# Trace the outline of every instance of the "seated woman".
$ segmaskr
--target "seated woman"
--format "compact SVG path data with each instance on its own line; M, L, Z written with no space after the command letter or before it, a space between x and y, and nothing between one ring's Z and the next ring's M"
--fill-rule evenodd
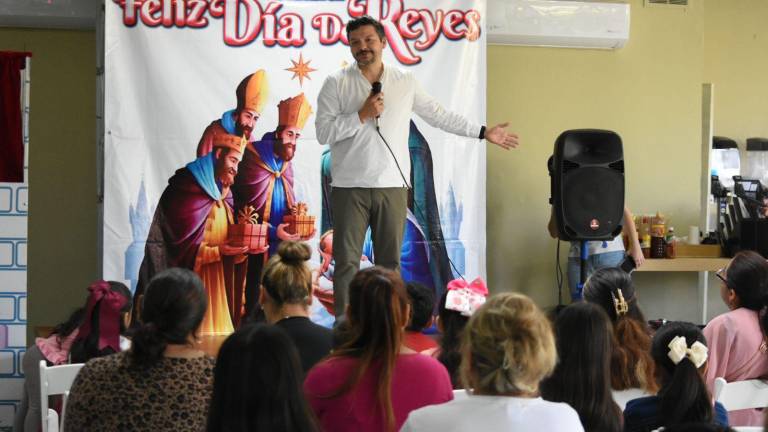
M650 331L643 313L639 307L635 290L630 275L620 269L614 268L604 268L594 272L585 283L583 295L585 301L600 306L607 314L613 325L613 338L610 371L611 384L614 399L623 411L627 401L645 396L654 395L658 389L654 376L654 363L650 355L651 340Z
M311 249L306 243L287 241L282 241L279 246L276 254L270 258L263 272L259 301L265 314L267 321L280 327L290 336L299 352L303 372L307 371L330 352L333 343L331 330L311 322L309 318L309 310L312 300L311 272L306 262L311 258Z
M591 303L573 303L560 312L555 323L555 332L557 341L558 363L553 375L541 382L541 395L547 401L567 403L576 410L586 432L618 432L622 430L621 411L613 399L610 384L611 373L610 368L613 335L609 319L601 308Z
M465 329L463 357L461 364L461 375L466 387L473 389L468 397L462 397L445 404L427 407L412 412L403 427L403 432L428 431L461 432L466 431L500 432L504 431L529 432L556 431L561 432L584 431L575 410L564 403L547 402L538 396L540 380L554 371L556 360L555 344L549 322L543 314L529 298L517 293L504 293L492 297L473 315Z
M729 311L712 319L704 329L704 335L709 342L710 352L709 366L706 373L706 382L710 392L714 392L714 380L720 376L729 382L761 378L765 377L768 372L768 357L766 341L766 329L768 329L768 318L765 314L766 301L768 301L768 264L762 256L752 251L744 251L737 254L730 262L728 266L716 274L721 280L720 290L722 299L728 307ZM740 410L728 413L732 424L738 426L760 426L763 421L763 410Z
M37 338L35 344L28 348L23 358L23 365L25 376L22 399L14 420L14 431L22 432L26 431L37 432L41 426L41 413L39 364L42 359L50 366L72 363L83 363L93 358L111 354L125 348L127 339L122 336L129 324L132 301L131 293L125 285L119 282L95 281L88 289L89 293L85 306L74 311L66 321L57 325L47 338Z
M144 430L159 431L201 430L205 427L211 391L214 360L195 348L196 334L206 310L207 302L202 282L196 274L186 269L172 268L157 274L149 283L143 298L143 307L141 311L141 325L135 330L130 351L90 360L78 374L72 386L67 408L65 429L72 431Z
M707 349L705 337L696 325L684 322L673 322L663 325L655 334L652 341L652 356L655 362L657 379L660 389L657 396L650 396L629 401L624 411L625 432L648 432L662 427L671 427L682 423L697 422L715 423L722 426L728 426L728 415L723 406L718 402L713 405L711 397L704 382L703 375L707 360Z
M318 430L313 414L303 395L302 386L303 374L296 349L291 339L280 327L261 324L247 324L228 337L220 348L214 372L214 386L207 426L208 432L229 431L292 431L313 432Z
M373 267L358 272L350 284L348 294L349 298L346 316L349 325L343 339L344 343L327 358L310 370L303 386L310 404L318 418L323 430L337 432L356 431L398 431L410 411L424 406L446 402L453 398L450 379L444 367L432 357L416 353L403 345L403 333L409 319L409 303L404 283L398 274L388 269Z

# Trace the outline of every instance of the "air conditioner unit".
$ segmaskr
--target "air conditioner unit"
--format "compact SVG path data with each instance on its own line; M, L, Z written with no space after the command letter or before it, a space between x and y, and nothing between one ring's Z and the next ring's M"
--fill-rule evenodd
M616 3L601 1L537 0L488 0L487 21L487 39L489 44L604 49L615 49L623 47L629 38L630 22L630 5L625 3Z

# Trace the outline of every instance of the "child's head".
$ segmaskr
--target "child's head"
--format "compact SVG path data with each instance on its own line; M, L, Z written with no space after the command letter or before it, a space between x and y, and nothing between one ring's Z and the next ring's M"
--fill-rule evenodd
M418 282L407 282L406 287L411 306L411 312L410 321L407 330L417 332L422 330L432 324L432 315L434 308L435 297L432 289Z
M77 336L70 350L72 363L83 363L93 358L114 353L120 351L119 336L125 332L129 324L129 319L133 303L130 291L125 285L119 282L99 280L91 284L88 289L89 293Z
M661 399L659 417L663 426L668 426L684 422L711 421L713 413L710 396L702 376L708 355L707 342L699 327L691 323L683 322L670 322L661 327L653 337L651 353L656 365L656 374L660 386L659 395Z

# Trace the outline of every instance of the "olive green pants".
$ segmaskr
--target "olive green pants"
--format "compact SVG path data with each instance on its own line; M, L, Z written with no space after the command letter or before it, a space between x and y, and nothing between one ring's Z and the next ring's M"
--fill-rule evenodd
M331 202L333 221L333 256L335 261L334 276L334 296L335 314L338 318L344 315L348 299L348 288L355 274L359 270L366 230L370 225L372 235L375 264L396 271L400 271L400 256L405 227L407 203L407 188L343 188L333 187L331 195Z

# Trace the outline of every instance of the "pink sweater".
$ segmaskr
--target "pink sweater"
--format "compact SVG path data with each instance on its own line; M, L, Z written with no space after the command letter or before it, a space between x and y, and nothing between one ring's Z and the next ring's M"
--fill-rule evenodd
M330 394L343 384L356 367L358 359L350 358L333 358L320 363L310 370L304 384L304 389L311 407L317 416L324 431L343 432L361 431L376 432L385 430L385 421L376 399L377 387L376 379L380 366L374 366L365 373L358 385L346 394L332 399L321 397ZM399 430L411 411L425 406L447 402L453 399L452 386L446 369L436 359L420 354L398 355L392 378L392 403L396 421L395 430Z
M739 308L717 316L708 323L703 332L708 342L709 354L706 376L706 384L714 398L714 378L721 377L729 382L768 377L768 357L764 343L764 336L760 326L757 312L744 308ZM739 410L729 412L729 422L731 426L759 426L763 424L763 413L759 410Z

